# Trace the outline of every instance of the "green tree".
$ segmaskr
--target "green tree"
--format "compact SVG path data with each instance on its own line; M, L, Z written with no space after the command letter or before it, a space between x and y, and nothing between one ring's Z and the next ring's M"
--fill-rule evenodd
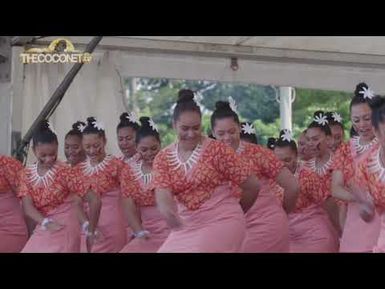
M293 124L295 124L299 130L297 130L295 136L296 136L308 126L312 120L314 112L320 110L325 112L330 111L335 111L342 115L345 130L345 134L348 138L351 125L350 118L349 106L352 94L352 93L320 90L300 89L296 89L296 99L293 105Z
M167 79L140 78L138 82L138 90L135 95L136 104L141 115L150 115L159 126L164 146L175 140L175 134L172 128L172 109L177 97L178 91L182 88L188 88L198 92L203 98L201 102L203 109L203 129L206 134L210 131L210 116L215 107L215 102L219 100L226 100L230 95L235 99L241 120L254 122L260 143L265 144L268 137L278 136L280 128L279 111L279 104L275 99L275 90L269 86L261 86L250 84L226 83L203 81L194 81ZM314 112L318 110L338 112L342 115L347 137L351 124L349 118L349 105L351 94L342 92L304 89L296 89L296 99L293 105L293 134L296 138L307 126L311 122Z

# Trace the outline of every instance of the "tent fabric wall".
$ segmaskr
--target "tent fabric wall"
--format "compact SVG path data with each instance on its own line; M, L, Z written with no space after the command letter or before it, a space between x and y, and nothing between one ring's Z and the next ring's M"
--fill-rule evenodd
M125 109L123 98L125 91L122 87L121 80L115 65L114 52L99 52L94 54L92 63L83 65L83 66L67 91L59 106L50 118L52 125L57 133L59 140L59 157L64 160L64 136L71 128L72 124L78 120L84 120L89 116L94 116L105 125L107 140L107 152L113 154L119 154L116 138L116 127L119 121L119 116ZM52 94L61 82L71 67L71 64L27 64L24 70L22 128L22 135L24 135L40 112ZM28 156L28 163L35 160L30 148Z

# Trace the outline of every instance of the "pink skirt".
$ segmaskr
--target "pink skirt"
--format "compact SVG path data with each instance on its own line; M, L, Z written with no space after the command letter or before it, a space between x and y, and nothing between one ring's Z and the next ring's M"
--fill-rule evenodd
M340 252L372 252L372 251L376 244L380 233L381 219L377 211L376 210L375 215L371 222L366 222L360 217L359 213L359 209L356 203L350 202L347 207L347 214L345 224L342 235L341 239L340 248Z
M23 213L20 202L17 198L13 192L9 192L7 193L0 193L0 253L16 253L21 251L25 245L28 239L28 231L25 222Z
M101 234L101 238L94 243L91 252L94 253L117 253L123 248L127 240L127 223L124 216L121 199L121 195L119 190L104 193L101 198L102 204L97 229ZM86 242L86 238L84 234L81 235L81 252L83 253L87 252Z
M37 225L32 235L23 249L21 253L78 253L80 250L80 227L75 208L71 198L68 198L65 202L58 207L47 214L47 217L52 219L58 223L65 226L63 228L55 232L51 232L47 230L43 230L40 224Z
M381 212L380 214L379 212L380 222L380 231L379 236L377 240L376 244L373 248L373 253L385 253L385 212Z
M183 223L182 227L177 230L172 230L168 237L158 251L162 253L194 252L211 253L217 252L221 253L230 252L239 252L246 233L246 227L244 214L239 204L239 200L231 195L232 188L226 186L219 186L212 195L209 200L202 204L200 208L196 210L190 210L178 202L178 211Z
M316 204L297 213L289 213L289 228L290 248L290 252L297 253L334 253L338 252L339 240L337 232L324 209Z
M138 238L132 239L121 251L121 253L131 253L135 252L140 253L153 253L157 252L157 251L167 238L170 232L170 230L166 222L163 217L155 206L151 207L150 206L146 207L140 207L141 213L142 224L144 229L150 232L150 238L145 240L146 239Z
M243 242L241 251L250 253L257 252L289 252L289 233L287 216L281 205L279 203L277 198L266 187L261 190L257 199L254 204L245 215L246 221L246 236Z

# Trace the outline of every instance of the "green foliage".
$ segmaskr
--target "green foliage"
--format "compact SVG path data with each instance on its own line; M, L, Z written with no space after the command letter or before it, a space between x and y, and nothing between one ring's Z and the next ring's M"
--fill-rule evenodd
M293 128L294 135L295 137L309 125L312 120L314 112L321 110L325 112L330 111L337 111L342 116L345 129L346 136L348 136L351 127L349 107L352 94L341 92L318 90L300 89L296 89L296 99L293 105L293 124L299 128L296 134Z
M151 116L158 125L162 139L163 146L167 145L175 140L175 133L172 128L172 108L176 101L178 92L182 88L188 88L198 92L203 96L201 103L203 107L203 115L202 124L204 133L210 133L210 116L215 107L215 102L219 100L226 100L230 95L235 99L241 119L254 122L260 144L265 144L268 137L278 136L280 128L279 111L279 105L275 98L275 91L272 87L247 84L224 83L205 81L191 81L164 79L150 79L142 78L137 80L137 91L132 97L131 101L136 104L141 115ZM349 105L351 94L342 92L302 89L296 88L296 99L293 105L293 134L296 138L307 126L311 122L314 112L318 110L339 112L343 118L347 137L348 136L351 124L349 118Z

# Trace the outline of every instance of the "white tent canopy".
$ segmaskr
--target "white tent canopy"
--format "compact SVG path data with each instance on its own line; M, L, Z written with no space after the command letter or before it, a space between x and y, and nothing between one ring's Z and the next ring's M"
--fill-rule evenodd
M151 36L104 36L94 53L95 62L84 66L66 94L57 111L52 118L61 139L69 128L70 124L80 118L94 114L106 122L106 127L115 127L118 119L118 114L125 109L122 100L123 89L120 80L125 77L160 77L178 79L201 80L250 83L264 85L345 91L351 92L358 82L365 81L378 93L385 92L385 37L282 37L198 36L181 37ZM8 124L0 126L0 133L6 137L0 140L0 153L10 154L11 142L11 131L20 131L23 135L71 66L67 64L32 64L24 65L20 62L19 55L25 49L20 46L12 46L11 77L9 83L0 83L0 90L3 94L0 107L2 120ZM90 41L92 37L67 37L79 51ZM45 46L58 37L39 37L33 44ZM109 131L110 151L115 154L117 150L113 129ZM230 68L231 58L237 58L238 69L234 70ZM31 37L20 37L14 41L21 43Z
M266 85L289 86L316 89L351 91L357 82L366 80L378 91L385 91L385 37L271 37L205 36L201 37L195 36L171 37L161 36L155 37L145 36L137 37L119 36L113 37L105 36L99 45L99 49L103 49L120 52L122 58L120 62L123 74L128 76L159 77L164 77L184 79L203 79L219 81L236 81ZM89 43L90 37L68 37L76 45ZM238 57L239 69L235 72L230 69L230 57ZM47 44L56 37L42 38L37 43Z

